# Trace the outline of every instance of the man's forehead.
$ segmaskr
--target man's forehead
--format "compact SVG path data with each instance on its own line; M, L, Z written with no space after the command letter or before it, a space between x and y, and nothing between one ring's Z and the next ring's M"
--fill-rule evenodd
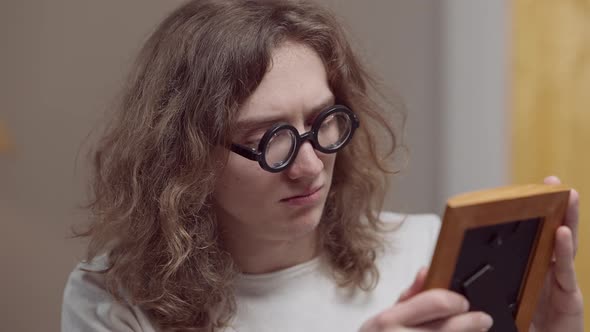
M333 96L328 83L326 71L322 60L312 49L302 44L290 42L285 42L273 51L271 64L268 71L257 88L242 106L240 117L247 117L263 113L268 114L310 109L317 107Z
M242 124L260 122L276 118L277 119L287 119L300 114L306 116L309 114L318 112L334 104L334 97L329 89L317 98L306 100L301 100L293 102L282 100L260 104L248 104L240 110L238 121Z

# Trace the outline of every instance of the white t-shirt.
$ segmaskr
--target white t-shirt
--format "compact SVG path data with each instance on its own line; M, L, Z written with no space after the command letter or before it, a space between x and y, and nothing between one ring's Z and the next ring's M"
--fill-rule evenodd
M320 257L280 271L257 275L241 275L237 281L236 290L237 312L228 331L248 332L345 331L356 332L365 321L395 303L401 292L410 286L419 268L429 265L440 227L439 218L435 215L402 215L382 212L381 219L388 224L402 223L400 227L388 235L385 252L377 259L380 278L376 288L369 292L357 290L351 294L350 290L337 287ZM104 288L104 281L101 274L85 272L79 268L94 270L102 266L79 264L70 275L64 293L62 313L62 331L140 331L147 332L158 331L139 307L116 302Z

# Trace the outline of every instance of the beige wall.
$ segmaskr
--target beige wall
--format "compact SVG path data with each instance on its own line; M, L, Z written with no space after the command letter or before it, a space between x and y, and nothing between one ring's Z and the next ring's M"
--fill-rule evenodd
M82 163L76 166L77 153L83 159L85 137L100 120L117 90L135 51L155 23L180 1L150 1L4 0L0 2L0 118L10 131L15 148L13 153L0 155L0 329L4 331L58 331L61 296L66 276L83 252L82 242L67 239L71 225L85 221L84 211L78 208L85 195L84 181L86 173ZM409 110L407 143L412 152L409 168L400 178L387 206L410 211L431 211L437 208L435 171L437 164L437 86L438 82L437 55L439 47L437 43L438 9L435 1L373 1L369 2L325 0L343 17L377 73L404 97Z
M590 195L590 156L588 152L590 116L588 109L590 102L590 15L587 7L582 7L582 2L573 0L552 2L519 0L513 2L514 14L514 36L512 51L513 62L511 76L513 97L511 102L512 114L512 177L515 182L526 183L550 174L559 174L563 183L576 189L580 196L579 247L576 259L576 272L584 298L590 298L590 244L587 240L590 233ZM590 330L590 306L585 305L585 331Z
M10 131L15 150L14 154L0 155L0 258L0 331L58 331L61 297L66 276L83 252L79 241L67 240L70 226L84 220L84 213L76 207L83 201L85 189L83 183L85 171L82 166L76 168L75 159L83 140L95 125L117 89L132 53L151 26L174 4L170 1L77 1L73 0L35 1L8 0L1 1L0 20L2 35L0 89L0 117Z
M332 6L344 19L354 39L373 72L380 76L390 91L384 91L390 95L394 93L402 96L408 115L404 140L409 149L409 163L402 173L395 177L385 206L393 209L410 212L438 211L442 202L436 202L438 183L435 177L439 158L438 138L440 134L439 121L440 112L439 91L440 81L438 64L440 60L440 5L438 1L419 0L409 1L399 0L395 1L385 0L359 1L323 0L322 2Z

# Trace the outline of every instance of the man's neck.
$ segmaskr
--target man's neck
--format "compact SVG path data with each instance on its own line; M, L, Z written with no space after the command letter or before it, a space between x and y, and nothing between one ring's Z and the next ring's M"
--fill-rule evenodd
M226 248L232 256L236 264L241 272L247 274L260 274L274 272L306 262L319 255L318 236L317 228L316 230L299 238L291 240L270 240L247 236L243 233L238 235L225 233L223 240Z

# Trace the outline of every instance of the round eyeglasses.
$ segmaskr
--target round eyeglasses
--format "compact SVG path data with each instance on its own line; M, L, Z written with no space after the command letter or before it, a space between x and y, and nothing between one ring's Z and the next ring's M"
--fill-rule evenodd
M257 149L237 144L232 144L230 150L250 160L257 161L264 170L275 173L286 169L294 160L300 148L305 141L309 140L314 148L323 153L334 153L346 146L359 126L358 117L348 107L341 105L334 105L321 112L313 123L310 131L300 135L296 128L287 123L277 123L267 130L260 141Z

